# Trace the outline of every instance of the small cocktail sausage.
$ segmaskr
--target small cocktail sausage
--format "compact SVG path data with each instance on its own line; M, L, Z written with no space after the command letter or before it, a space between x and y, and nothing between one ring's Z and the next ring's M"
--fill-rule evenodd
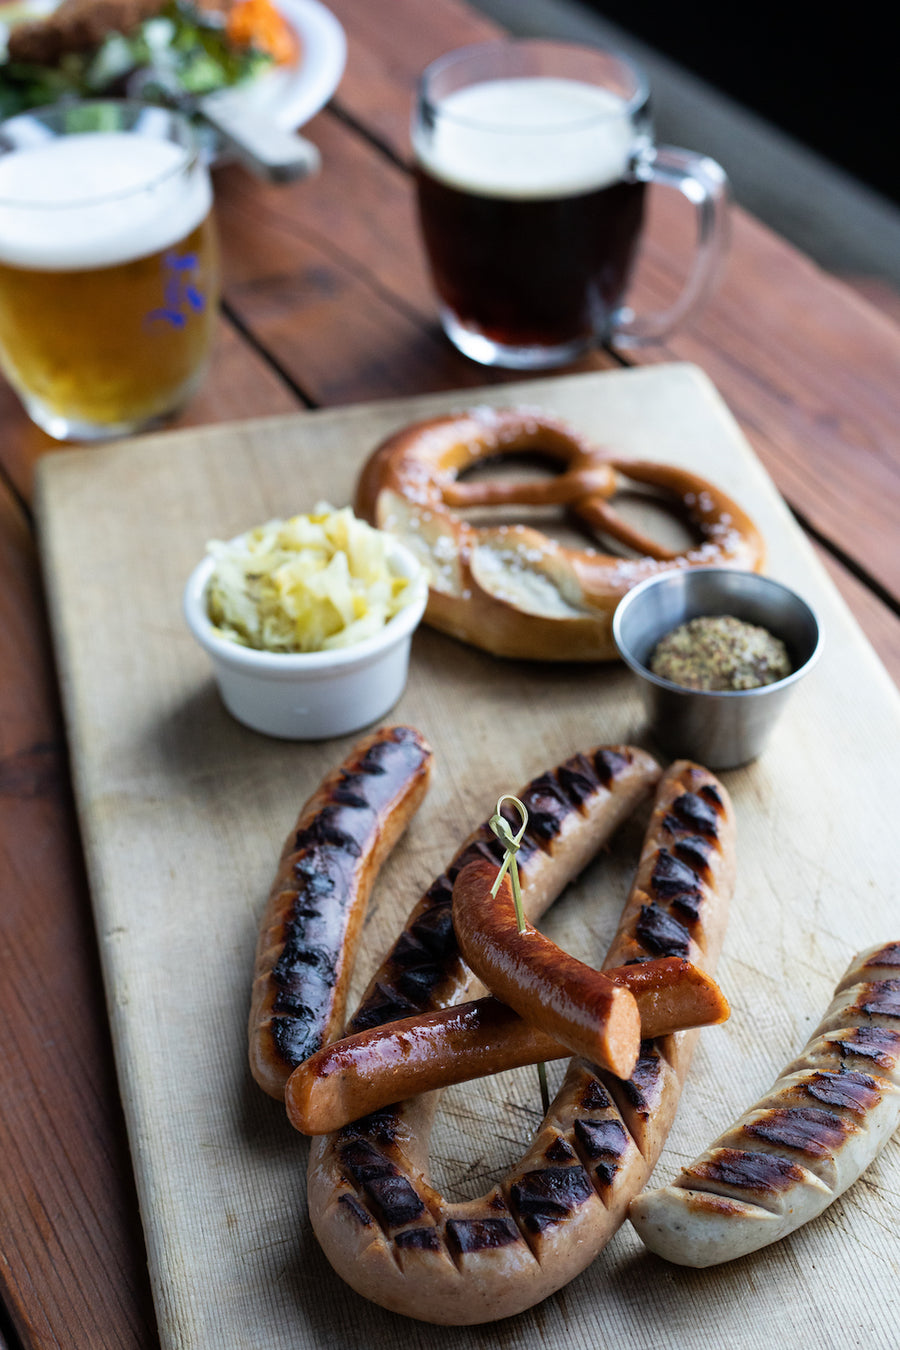
M293 1070L284 1095L290 1121L301 1132L313 1135L336 1130L365 1115L412 1096L519 1067L569 1057L572 1051L547 1032L530 1024L492 996L417 1015L352 1035L323 1048ZM719 1023L729 1016L728 1004L712 978L682 958L665 958L605 971L608 979L630 990L637 1003L644 1040L691 1028Z
M497 865L474 859L457 876L453 889L453 924L460 950L471 970L500 1001L568 1047L571 1054L577 1054L625 1079L631 1076L637 1062L641 1036L640 1014L631 992L567 953L525 921L522 931L518 929L510 876L505 875L494 896L491 891L498 874Z

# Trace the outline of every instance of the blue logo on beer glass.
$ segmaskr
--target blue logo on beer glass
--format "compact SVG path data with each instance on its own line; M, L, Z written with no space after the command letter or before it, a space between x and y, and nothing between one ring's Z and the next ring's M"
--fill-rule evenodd
M179 329L184 328L192 311L198 313L204 310L207 303L202 292L194 282L193 276L199 269L197 253L178 254L173 249L164 254L161 260L164 303L162 307L150 311L146 317L147 324L160 321Z

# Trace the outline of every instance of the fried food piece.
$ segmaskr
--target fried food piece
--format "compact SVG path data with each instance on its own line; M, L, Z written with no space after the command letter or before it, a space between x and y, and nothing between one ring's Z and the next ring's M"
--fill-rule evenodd
M42 19L24 22L12 28L8 43L9 61L50 66L58 65L63 57L69 53L88 52L97 48L110 33L117 32L127 36L163 9L166 0L64 0L56 10Z

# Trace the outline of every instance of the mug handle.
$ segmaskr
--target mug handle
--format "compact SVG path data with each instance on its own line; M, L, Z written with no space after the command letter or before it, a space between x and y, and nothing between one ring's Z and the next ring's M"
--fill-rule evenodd
M694 205L697 215L697 240L693 265L679 297L668 309L637 317L627 305L617 312L612 338L618 345L635 347L658 341L671 332L690 312L704 301L718 280L727 250L729 235L729 186L727 176L721 166L711 158L679 148L662 145L649 150L640 160L635 170L638 180L675 188Z

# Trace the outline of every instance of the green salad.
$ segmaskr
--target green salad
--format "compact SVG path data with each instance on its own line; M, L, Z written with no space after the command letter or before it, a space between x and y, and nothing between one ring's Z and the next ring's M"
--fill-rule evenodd
M223 17L198 10L186 0L172 0L160 14L144 21L128 38L113 32L93 51L64 54L57 67L8 61L4 53L0 67L0 119L63 99L101 96L138 98L150 102L170 103L207 94L250 80L274 64L271 56L252 47L237 47L228 41Z

